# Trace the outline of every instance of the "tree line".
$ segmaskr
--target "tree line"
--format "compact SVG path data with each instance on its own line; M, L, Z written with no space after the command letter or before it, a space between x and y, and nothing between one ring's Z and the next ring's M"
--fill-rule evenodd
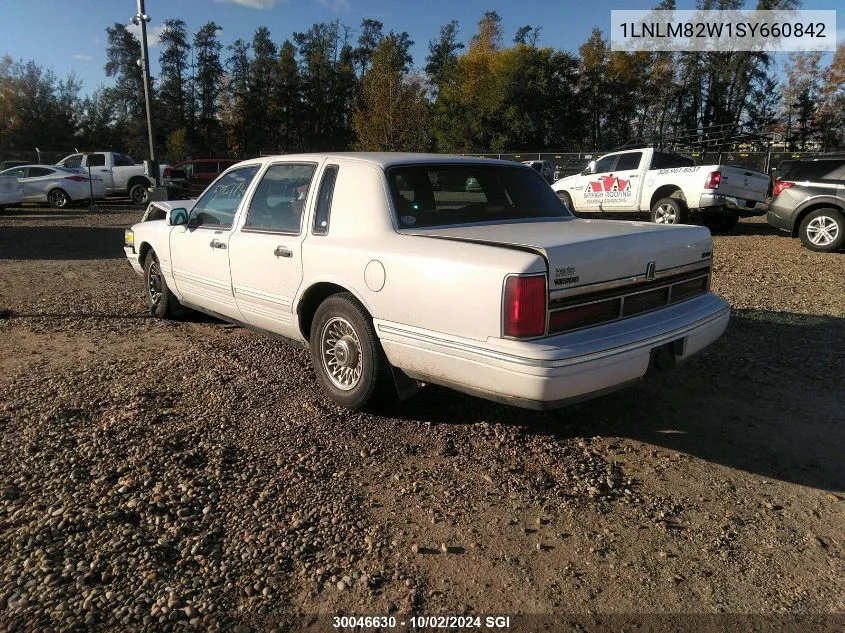
M410 52L414 42L407 32L386 31L381 21L366 18L355 31L337 22L320 23L277 44L267 26L258 27L250 40L238 39L225 48L218 38L221 27L211 20L191 36L182 19L167 19L160 37L159 74L154 79L154 121L158 153L171 163L187 155L249 157L264 153L358 149L367 150L459 152L609 148L640 137L718 125L737 125L783 134L794 149L845 147L845 43L840 45L828 67L813 53L790 55L781 80L773 56L765 52L668 53L611 51L603 31L595 28L576 54L541 45L542 28L523 25L508 42L499 15L486 11L465 44L457 20L446 23L429 43L424 65L416 66ZM74 75L61 79L34 61L0 60L0 152L30 151L34 148L114 148L142 158L148 152L139 41L123 24L108 26L105 73L113 83L82 97L82 85ZM794 8L795 0L761 0L769 8ZM742 0L717 0L712 8L735 8ZM657 8L674 9L674 0L665 0Z

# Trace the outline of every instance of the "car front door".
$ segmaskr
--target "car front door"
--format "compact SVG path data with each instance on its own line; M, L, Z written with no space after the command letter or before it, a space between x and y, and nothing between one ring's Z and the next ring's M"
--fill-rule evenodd
M170 233L170 262L161 261L162 266L171 268L177 290L186 303L237 320L243 320L234 299L229 264L229 241L237 212L260 166L251 165L225 173L202 195L191 211L187 226L175 226Z
M286 162L269 165L255 189L240 225L229 241L229 252L233 290L237 305L247 323L289 338L298 337L298 327L293 310L293 301L302 280L302 249L311 190L317 164L305 162Z
M28 197L29 193L29 189L27 186L26 176L27 176L27 167L20 167L4 171L2 176L6 176L16 178L20 184L23 190L23 196L22 201L31 201Z
M616 154L599 159L595 164L593 171L585 170L576 180L573 192L573 201L578 211L595 211L600 209L605 197L604 192L606 179L612 171L617 158Z
M640 181L640 170L643 152L638 151L619 154L614 170L603 182L605 196L602 208L608 210L621 210L632 209L636 206L639 190L642 185Z

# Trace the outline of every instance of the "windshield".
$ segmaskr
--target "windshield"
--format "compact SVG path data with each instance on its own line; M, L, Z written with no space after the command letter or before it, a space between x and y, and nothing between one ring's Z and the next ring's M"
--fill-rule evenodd
M543 178L533 169L520 166L465 164L440 165L439 164L390 167L387 174L400 228L442 226L468 223L514 221L542 218L571 217L569 213Z

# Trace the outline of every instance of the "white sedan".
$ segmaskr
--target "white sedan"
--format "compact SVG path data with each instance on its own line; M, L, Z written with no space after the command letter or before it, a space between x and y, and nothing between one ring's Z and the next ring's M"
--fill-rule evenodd
M665 369L705 348L722 334L729 320L729 304L710 292L712 240L707 228L576 219L534 169L511 162L438 155L362 153L273 156L244 161L222 173L196 201L168 202L125 233L125 252L133 268L143 276L149 310L159 318L174 316L185 306L309 347L318 384L334 402L352 408L368 407L392 391L403 398L414 393L418 381L434 383L512 405L543 409L598 395L639 380L650 368Z
M0 173L0 177L5 176L16 178L23 187L23 202L38 203L47 202L52 208L65 208L75 202L105 198L105 188L102 180L96 177L89 184L89 176L74 170L56 166L40 165L27 165L8 169Z
M20 183L17 178L0 174L0 210L7 206L17 205L21 203L23 199L23 187Z

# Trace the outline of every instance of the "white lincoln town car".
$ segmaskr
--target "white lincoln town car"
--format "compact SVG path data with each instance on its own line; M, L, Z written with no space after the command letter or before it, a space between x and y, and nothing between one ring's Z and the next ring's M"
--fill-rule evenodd
M384 396L409 397L421 380L516 406L545 409L605 393L640 380L650 368L665 369L701 350L724 333L729 317L729 304L710 292L711 236L705 227L575 219L536 170L513 162L440 155L386 153L292 154L248 160L230 167L195 200L161 203L158 212L125 232L125 251L132 266L143 276L149 310L159 318L176 317L187 307L309 347L317 381L330 399L351 409L371 406Z

